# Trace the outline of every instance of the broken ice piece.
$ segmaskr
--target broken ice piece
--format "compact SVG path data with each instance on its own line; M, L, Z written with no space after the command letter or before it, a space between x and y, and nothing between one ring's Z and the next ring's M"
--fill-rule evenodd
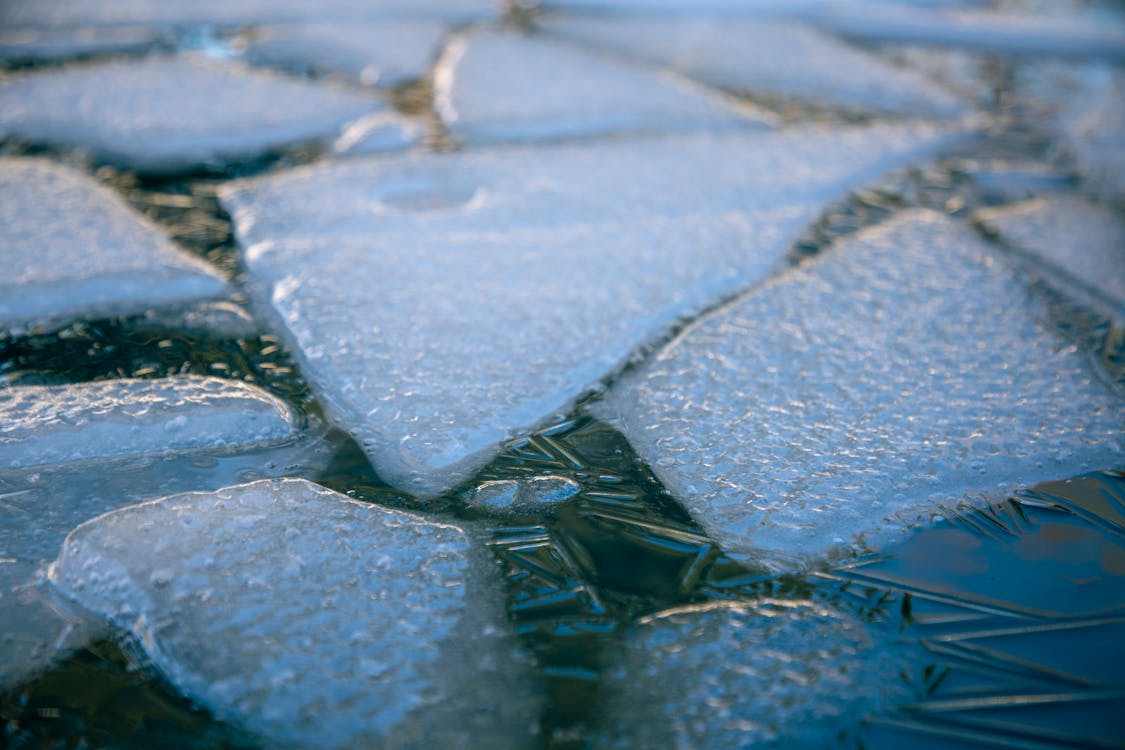
M206 263L177 250L164 234L95 181L74 170L44 159L0 159L0 261L5 269L0 282L0 328L55 322L84 315L132 314L156 306L169 306L218 295L226 291L226 285Z
M206 377L189 376L149 380L117 380L57 386L16 386L0 389L0 470L132 456L204 449L221 451L286 440L294 435L294 415L287 405L262 390L242 382Z
M1040 303L1028 292L1025 280L966 229L936 213L913 211L848 239L809 266L794 271L695 323L657 355L616 384L596 411L618 426L663 482L725 551L743 561L764 555L763 562L789 564L866 544L878 545L938 511L935 502L1115 465L1125 449L1125 413L1121 397L1101 382L1084 355L1057 334Z
M345 23L316 23L256 28L248 43L243 57L250 62L296 70L338 74L366 85L395 86L424 76L436 55L446 27L439 22L423 20L419 21L388 21Z
M481 510L490 511L540 511L563 502L578 493L580 489L576 482L568 478L556 476L539 476L523 479L486 481L466 493L465 498L468 505Z
M699 130L763 125L764 114L747 108L738 109L734 102L687 82L557 41L511 33L485 31L455 40L448 48L435 77L437 109L453 136L468 143L514 140L557 139L623 132Z
M222 64L178 57L152 57L137 61L116 61L29 73L0 83L0 133L33 142L85 149L101 160L144 172L175 172L202 166L214 167L230 161L252 158L289 145L333 138L351 121L386 106L373 95L278 75L230 63Z
M1012 205L979 211L975 218L1010 245L1033 255L1048 265L1105 297L1121 319L1125 321L1125 222L1117 212L1076 195L1048 193L1038 198Z
M680 319L767 276L779 265L802 230L830 202L889 168L926 157L944 145L955 131L914 125L694 135L548 148L513 148L325 164L238 184L222 193L222 201L235 219L259 309L274 309L307 376L333 418L357 439L384 480L406 491L431 498L464 482L492 459L502 442L562 411Z
M605 721L594 747L602 748L654 747L823 747L832 745L842 729L859 724L864 717L910 700L916 688L902 675L913 667L908 654L874 642L861 622L841 612L811 601L767 599L752 603L720 603L669 610L644 619L625 632L623 647L612 651L601 678Z
M604 18L579 16L544 20L543 27L551 33L625 55L731 91L773 99L794 100L855 111L887 113L909 116L958 116L967 110L951 93L918 74L894 66L819 31L792 21L765 19Z
M358 502L302 479L260 481L209 493L181 494L117 510L81 525L69 535L48 577L59 591L130 633L172 684L219 718L255 732L272 746L340 748L379 746L410 747L522 747L530 745L540 702L529 682L529 669L506 622L495 565L462 529L411 514Z

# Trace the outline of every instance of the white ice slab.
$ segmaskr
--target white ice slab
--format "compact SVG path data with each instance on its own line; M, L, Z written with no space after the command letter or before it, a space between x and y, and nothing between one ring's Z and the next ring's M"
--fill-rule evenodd
M519 141L589 136L611 133L666 132L762 126L765 115L686 81L561 42L509 32L485 31L456 39L447 49L435 76L435 93L438 110L451 134L459 140L474 144L496 141Z
M73 29L18 29L0 28L0 58L9 61L30 62L45 61L98 54L117 53L137 53L151 48L161 40L161 35L155 30L137 27L100 27Z
M132 634L158 668L185 695L210 709L215 716L258 733L271 746L322 747L529 747L540 706L505 616L496 566L462 529L406 513L361 503L303 480L265 480L212 493L188 493L125 508L85 523L69 535L48 577L61 592Z
M615 384L597 411L617 425L668 488L725 550L743 561L761 555L765 562L805 561L860 544L881 545L936 509L934 503L1118 464L1125 446L1125 400L1098 380L1085 355L1058 336L1019 276L964 227L934 213L912 212L848 240L811 265L791 273L694 324L656 356Z
M323 0L314 4L304 0L98 0L35 0L35 2L0 2L0 29L29 26L68 27L99 25L144 25L181 28L212 25L230 27L259 24L322 22L328 20L344 24L360 20L436 18L452 22L463 22L493 17L500 8L496 0L373 0L366 2L351 0Z
M0 328L55 321L83 315L131 314L158 306L177 305L224 293L226 285L206 263L176 249L164 234L97 182L74 170L44 159L0 159L0 262L5 270L0 276Z
M178 57L153 57L140 61L118 61L64 68L22 75L0 84L0 133L34 142L88 150L97 158L137 170L165 172L253 157L290 144L334 138L348 122L385 107L376 96L249 69L233 63L220 64Z
M628 17L612 19L575 16L546 19L541 24L549 33L623 54L640 61L659 66L725 89L770 98L792 99L862 111L918 116L951 116L964 112L964 106L949 92L920 75L892 65L807 26L783 19Z
M321 73L336 73L366 85L393 86L424 76L436 57L446 30L443 24L434 20L392 21L343 23L315 23L261 28L254 31L244 53L245 59L253 63Z
M1032 254L1047 264L1104 295L1125 320L1125 221L1118 212L1072 194L1047 194L1041 197L1013 205L978 212L976 218L1011 245Z
M609 650L599 695L604 702L604 725L595 744L599 748L660 747L676 748L835 747L839 731L858 725L866 715L884 711L912 698L914 688L901 675L912 667L907 655L875 644L861 622L821 604L798 600L765 600L754 603L724 603L675 609L644 619L625 633L623 648Z
M677 320L762 278L778 266L802 229L830 201L889 167L928 156L948 140L949 130L881 127L641 140L588 146L471 152L333 164L244 183L224 192L223 202L235 219L259 306L276 312L318 394L338 423L358 438L382 477L402 490L434 496L468 479L494 456L502 441L551 417L622 364L637 347L664 334Z
M59 386L21 386L0 389L0 470L122 457L204 449L224 451L285 440L294 436L294 416L288 405L253 386L233 380L193 377L146 380L118 380Z

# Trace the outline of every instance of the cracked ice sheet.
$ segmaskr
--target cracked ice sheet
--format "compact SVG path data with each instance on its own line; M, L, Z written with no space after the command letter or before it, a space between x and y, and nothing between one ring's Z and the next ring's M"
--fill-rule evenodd
M365 85L394 86L422 77L428 72L447 30L442 23L433 20L346 23L313 23L289 26L277 26L255 29L243 56L249 62L306 71L338 73Z
M635 349L666 333L676 321L759 280L780 265L795 238L826 204L891 167L926 158L951 141L956 131L932 127L883 127L696 136L532 149L512 149L328 164L238 184L221 196L236 222L258 306L274 309L319 396L337 422L359 440L382 478L405 491L432 497L467 480L495 455L501 442L571 407L575 399L619 367Z
M768 599L753 603L718 603L667 611L644 619L625 632L623 647L614 651L602 675L605 720L594 746L600 748L667 747L733 748L738 747L823 747L833 745L842 727L912 699L915 691L900 675L912 668L907 652L876 645L861 622L834 609L809 601Z
M386 107L376 96L290 78L234 64L221 64L180 57L152 57L139 61L116 61L31 73L0 83L0 133L34 142L88 150L98 159L144 172L173 172L258 156L284 146L333 138L350 122Z
M510 140L560 139L623 132L706 130L762 127L769 116L686 81L553 40L511 33L486 31L456 40L448 49L435 75L435 95L439 112L454 138L473 144Z
M0 470L0 613L0 691L17 684L101 634L104 628L93 618L60 607L40 584L40 572L57 556L65 536L81 523L115 508L180 492L217 489L254 478L292 474L315 475L324 470L336 448L316 435L279 446L253 447L237 454L221 455L214 454L133 458L90 466L81 464L23 470Z
M618 18L559 17L546 19L540 24L546 32L624 54L646 63L658 65L727 90L833 105L850 109L916 116L955 116L966 110L952 94L920 75L893 66L818 31L790 21L765 19Z
M1125 222L1117 212L1073 194L1049 194L1018 204L977 212L975 218L1011 245L1027 252L1106 297L1119 319L1125 320Z
M227 27L259 24L317 22L331 20L342 23L364 20L410 19L429 18L458 23L495 17L500 5L494 0L375 0L367 2L352 0L324 0L315 4L304 0L99 0L35 0L35 2L0 2L0 28L37 27L64 27L102 25L145 25L177 28L214 25Z
M121 509L83 524L68 536L48 578L58 590L131 634L172 684L220 718L259 734L270 746L319 747L530 747L541 703L531 683L529 660L521 655L504 612L499 576L477 535L418 516L356 501L301 479L261 481L209 493L187 493Z
M858 545L880 546L938 510L937 502L1115 465L1125 449L1125 401L1099 380L1083 353L1058 337L1018 273L964 228L937 214L914 211L845 241L811 265L792 272L695 323L657 355L616 383L595 411L617 426L696 520L735 558L777 564L802 563Z
M201 449L229 451L255 445L285 441L295 435L294 415L288 406L266 392L242 382L206 377L187 376L152 380L116 380L57 386L16 386L0 388L0 469L12 469Z
M0 329L56 322L85 315L133 314L157 306L179 305L222 294L228 287L206 263L176 249L165 235L108 190L80 172L46 160L15 158L0 161L0 262L5 270L0 282Z

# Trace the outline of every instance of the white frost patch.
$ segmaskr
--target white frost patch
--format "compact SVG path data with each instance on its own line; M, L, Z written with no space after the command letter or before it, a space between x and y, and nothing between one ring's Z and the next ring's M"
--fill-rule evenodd
M295 434L294 415L283 402L251 385L235 381L194 377L147 380L118 380L59 386L16 386L0 389L0 470L202 449L225 451L289 439Z
M807 562L843 545L882 544L920 517L936 511L936 502L1116 465L1125 449L1125 412L1121 398L1099 381L1084 355L1058 336L1020 277L968 231L936 213L910 212L887 224L857 235L806 268L799 269L694 324L669 346L613 387L598 411L618 426L667 487L714 539L736 558Z
M926 157L948 142L953 132L936 127L884 127L644 139L623 143L426 155L323 165L238 184L221 196L236 222L259 305L273 307L303 360L303 370L338 423L358 438L384 480L410 492L434 496L465 481L496 454L499 443L548 419L620 366L639 346L664 334L676 321L761 279L780 265L791 244L825 204L891 167Z
M301 142L331 139L350 121L386 106L375 96L281 76L231 63L222 64L181 57L152 57L139 61L117 61L30 73L0 83L0 133L34 142L88 150L97 158L139 171L171 172L257 156L270 150Z
M519 654L504 615L494 564L471 550L470 538L459 528L353 500L301 479L260 481L214 492L177 495L115 511L83 524L68 536L48 578L61 592L135 636L153 662L179 690L223 719L261 735L271 746L322 747L520 747L529 745L539 706L528 683L529 664Z
M866 715L892 708L915 697L910 684L900 675L911 667L907 655L875 644L861 622L841 612L806 600L766 600L753 603L723 603L674 609L645 619L625 632L621 649L607 650L608 662L602 676L605 724L593 746L600 748L665 747L671 748L834 747L840 730L857 725Z
M1042 197L1014 205L979 211L975 217L1012 246L1030 253L1050 266L1105 296L1121 319L1125 321L1125 222L1118 212L1071 194L1047 194Z
M856 110L914 116L955 116L966 110L954 95L916 73L896 67L807 26L787 20L726 18L615 18L563 17L545 20L542 27L553 34L621 53L725 89L773 98L792 99Z
M660 75L651 70L552 40L487 30L455 41L435 78L438 109L454 138L470 143L565 138L617 133L699 130L763 125L761 113L737 109L735 104L688 82Z
M254 63L320 73L335 73L366 85L395 86L424 76L436 56L445 32L445 26L434 20L343 23L314 23L298 25L265 27L254 31L245 50L244 59Z
M164 234L97 182L67 167L42 159L0 159L0 262L4 270L0 277L0 328L63 320L84 315L132 314L153 307L179 304L222 294L227 286L207 264L177 250Z

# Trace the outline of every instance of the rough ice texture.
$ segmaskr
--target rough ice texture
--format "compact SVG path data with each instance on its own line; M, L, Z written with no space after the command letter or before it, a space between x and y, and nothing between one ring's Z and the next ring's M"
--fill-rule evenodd
M24 386L0 388L0 470L178 451L206 449L222 451L285 440L294 435L294 416L288 406L260 389L238 381L190 376L149 380L118 380L59 386Z
M294 79L229 63L223 64L179 57L152 57L139 61L117 61L31 73L0 83L0 134L58 146L83 148L99 159L140 171L171 172L254 157L286 145L332 138L350 121L385 107L375 96Z
M543 27L551 33L622 53L638 60L663 67L722 88L772 98L794 99L857 110L917 116L929 115L948 116L962 113L965 109L952 94L915 73L894 66L811 28L791 21L764 19L602 18L566 17L544 20Z
M498 511L539 512L568 500L580 491L580 487L575 481L565 477L553 476L539 476L523 479L486 481L465 493L465 501L471 507L486 511Z
M1028 252L1055 269L1104 295L1120 316L1125 320L1125 222L1118 212L1071 194L1047 194L1039 198L1013 205L978 212L977 219L1011 245Z
M513 33L486 31L457 39L447 50L435 78L437 108L453 137L471 143L511 140L553 139L614 133L697 130L762 125L762 116L697 86L624 61L620 61L564 43Z
M41 159L0 159L0 262L4 270L0 278L0 328L61 320L74 316L135 313L151 307L179 304L224 293L226 285L207 264L177 250L164 234L95 181L70 168Z
M352 0L324 0L315 4L304 0L99 0L35 0L35 2L0 2L0 28L89 26L94 25L141 25L179 27L216 25L230 27L256 24L318 22L331 19L342 23L378 19L436 18L456 22L489 18L497 13L500 5L494 0L371 0L363 3Z
M151 48L161 41L161 35L154 30L134 27L71 29L0 29L0 58L9 62L35 62L111 53L137 53Z
M420 20L414 21L335 23L313 23L290 26L275 26L256 29L243 54L249 62L319 73L335 73L367 85L394 86L422 77L427 73L445 34L445 26L437 21Z
M235 221L258 303L276 311L316 391L339 424L359 439L383 479L409 492L434 496L463 482L491 459L502 441L546 420L614 370L640 345L665 333L677 320L763 277L777 266L803 227L828 202L890 167L924 157L946 143L951 131L921 126L697 136L590 145L361 160L313 167L236 185L222 196Z
M918 211L851 238L812 265L793 272L694 324L652 359L614 385L598 412L618 426L673 494L727 551L743 560L760 555L773 564L822 556L843 545L881 544L936 508L932 503L1118 464L1125 446L1125 401L1096 376L1084 355L1058 336L1020 277L967 230L940 215Z
M603 727L594 745L600 748L664 747L679 748L818 747L832 746L842 728L859 723L866 714L888 709L913 697L911 686L900 675L908 658L883 646L876 646L860 621L833 609L806 600L764 600L753 603L722 603L671 610L643 620L625 633L623 647L612 651L602 675Z
M185 491L213 490L261 477L298 473L315 475L324 470L337 446L314 437L233 454L211 455L201 462L199 454L122 459L111 463L77 464L21 470L0 470L0 676L0 692L13 686L99 634L103 628L98 620L58 605L40 582L39 573L56 558L65 536L82 522L119 507Z
M276 746L339 748L364 747L529 747L539 708L529 685L529 668L508 628L494 566L460 528L353 500L301 479L261 481L209 493L187 493L117 510L82 525L69 535L48 577L58 590L131 634L165 676L187 696L209 708L217 718L239 724Z

